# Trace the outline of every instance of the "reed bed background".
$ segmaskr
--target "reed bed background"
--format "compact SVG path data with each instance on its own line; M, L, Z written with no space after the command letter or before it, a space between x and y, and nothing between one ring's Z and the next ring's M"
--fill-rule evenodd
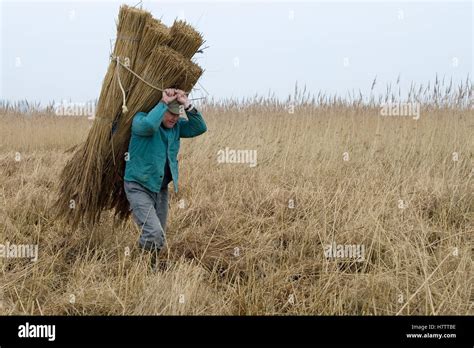
M27 113L4 101L0 110L3 125L0 130L0 241L21 244L39 244L38 262L21 259L0 258L0 310L2 314L133 314L228 314L232 315L271 314L391 315L396 314L472 314L472 238L474 230L474 199L472 82L448 89L439 81L428 88L413 88L411 98L421 102L421 118L380 116L380 102L398 100L397 89L384 96L352 94L342 97L308 93L298 88L287 100L279 100L272 96L220 101L209 99L201 107L209 131L196 139L183 139L180 154L180 192L171 192L165 257L175 262L171 269L155 274L147 271L148 257L135 248L140 231L130 218L123 226L115 225L112 213L104 214L92 230L82 227L75 231L63 222L54 219L50 209L58 190L58 175L72 153L64 151L84 140L91 122L84 117L56 117L46 110ZM365 261L329 259L324 256L324 246L332 243L365 245ZM217 152L226 148L257 150L257 166L217 162ZM400 209L400 199L407 205Z

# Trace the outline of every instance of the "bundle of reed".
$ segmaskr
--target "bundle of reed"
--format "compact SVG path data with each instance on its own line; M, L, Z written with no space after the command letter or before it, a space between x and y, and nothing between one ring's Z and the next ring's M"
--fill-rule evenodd
M154 48L159 46L168 44L171 40L170 29L164 25L162 22L152 17L147 20L147 22L143 32L139 47L140 47L134 66L134 71L138 76L142 75L150 58L153 59L150 56ZM130 90L132 90L139 80L135 75L130 85Z
M85 218L86 222L96 223L100 216L98 192L101 190L104 153L108 146L110 133L113 122L122 105L122 95L119 80L124 88L129 88L133 75L124 70L119 76L116 61L111 61L104 79L96 110L95 120L84 144L79 147L65 166L60 176L59 189L59 196L53 206L57 217L63 217L75 227L80 223L81 218ZM129 7L125 5L120 7L117 29L117 39L114 47L113 56L127 58L127 62L132 66L134 64L145 24L150 20L151 14L145 11Z
M186 92L190 92L193 88L203 73L202 68L197 64L189 60L185 60L183 63L185 64L184 73L180 77L176 83L176 88L180 89Z
M199 49L204 42L202 34L197 31L189 24L184 21L180 20L176 20L170 28L171 40L168 46L180 53L186 58L190 59Z

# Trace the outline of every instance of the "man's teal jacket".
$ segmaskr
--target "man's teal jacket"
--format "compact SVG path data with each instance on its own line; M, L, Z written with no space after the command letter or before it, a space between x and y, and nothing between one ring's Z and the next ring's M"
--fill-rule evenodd
M124 180L138 182L151 191L155 192L159 192L163 181L166 158L168 156L175 192L178 192L178 164L177 155L179 151L180 143L180 138L189 138L197 136L207 131L207 127L200 112L194 109L190 112L186 112L188 119L180 117L174 127L169 129L161 126L164 115L168 108L166 104L160 101L149 113L139 112L134 116L132 123L131 136L128 152L126 159L126 166Z

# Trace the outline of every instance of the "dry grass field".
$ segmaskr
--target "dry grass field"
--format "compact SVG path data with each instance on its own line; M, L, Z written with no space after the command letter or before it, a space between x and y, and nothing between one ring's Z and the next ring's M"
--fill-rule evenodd
M131 219L123 224L115 223L112 212L105 213L99 225L91 230L83 226L74 232L61 221L55 220L50 208L56 196L59 173L72 153L65 150L85 140L91 122L85 117L60 117L46 113L23 114L4 108L0 115L0 243L38 244L38 258L36 262L25 258L0 258L0 314L119 315L169 314L186 315L367 315L472 314L472 238L474 230L474 198L473 181L474 119L472 109L421 104L419 120L404 116L380 116L380 106L334 100L321 105L307 100L289 109L286 104L258 98L253 101L210 103L201 109L209 130L201 137L181 140L179 193L175 194L171 188L165 257L175 262L170 269L155 273L148 270L148 257L136 248L140 230ZM257 151L257 166L246 163L219 163L218 152L227 149ZM325 247L332 244L363 246L363 260L337 255L325 256Z

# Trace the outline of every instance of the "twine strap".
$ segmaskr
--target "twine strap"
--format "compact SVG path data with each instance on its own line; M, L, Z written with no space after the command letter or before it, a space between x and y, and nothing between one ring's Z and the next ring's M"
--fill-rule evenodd
M144 79L126 65L120 61L120 57L112 54L110 56L111 60L116 62L116 72L118 80L119 86L122 92L123 101L122 106L122 112L127 114L128 110L128 109L126 105L126 93L123 87L119 72L119 68L120 66L126 69L127 70L144 83L150 87L158 91L163 92L164 90L165 89L161 88L155 86ZM189 99L192 100L203 99L205 98L192 98L194 99Z

